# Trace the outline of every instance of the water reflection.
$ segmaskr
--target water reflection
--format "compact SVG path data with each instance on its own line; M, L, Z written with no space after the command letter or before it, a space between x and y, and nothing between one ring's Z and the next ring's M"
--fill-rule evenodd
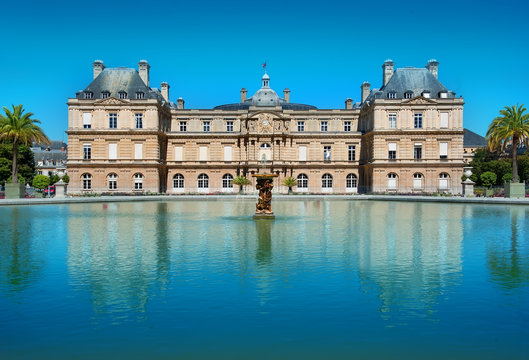
M43 262L39 247L39 242L33 231L34 226L38 227L38 220L31 222L31 219L26 212L17 207L9 209L2 209L10 212L9 216L1 216L0 233L0 284L6 287L9 293L13 293L20 292L30 286L32 282L36 281L40 275Z
M529 284L529 254L527 241L529 237L526 218L527 210L523 207L516 206L510 208L510 214L499 216L495 221L508 225L503 228L511 231L503 231L501 227L497 227L499 231L489 238L489 242L487 250L487 264L493 281L507 290L518 288Z

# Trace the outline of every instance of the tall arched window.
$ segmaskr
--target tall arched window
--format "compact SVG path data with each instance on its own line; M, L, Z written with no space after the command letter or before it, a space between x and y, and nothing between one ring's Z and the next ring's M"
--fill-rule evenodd
M197 185L199 189L205 189L209 188L209 179L208 175L204 174L200 174L198 177L198 181Z
M420 173L415 173L413 176L413 189L422 189L423 183L423 175Z
M92 188L92 178L91 174L86 173L82 175L82 182L83 190L91 190Z
M264 143L260 145L259 158L258 160L261 161L270 161L272 157L271 154L271 145L267 143Z
M302 173L297 176L297 190L300 191L306 191L308 188L308 177L307 175Z
M358 186L357 176L354 174L348 174L346 178L346 191L355 192L357 191L357 184Z
M184 187L184 176L181 174L175 174L173 177L173 188L176 189L183 189Z
M230 174L225 174L222 179L222 188L225 189L232 189L233 187L232 180L233 182L233 176Z
M117 176L115 173L111 173L107 176L108 188L110 190L116 190L117 188Z
M332 188L333 184L333 179L331 175L329 174L324 174L322 177L322 188L328 188L326 189Z
M397 188L397 176L395 173L391 173L389 174L388 175L388 181L387 186L388 190L396 190Z
M439 176L439 190L448 190L449 186L449 174L445 173L441 173Z
M140 173L136 173L134 176L134 190L142 190L143 188L143 175Z

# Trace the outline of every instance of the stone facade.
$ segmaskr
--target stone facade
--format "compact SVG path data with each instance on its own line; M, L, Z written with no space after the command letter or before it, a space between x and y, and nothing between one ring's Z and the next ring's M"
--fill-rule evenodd
M139 71L123 68L106 69L101 61L94 62L94 82L69 101L68 153L69 193L96 192L213 193L238 191L230 180L242 174L253 182L246 190L254 193L255 185L251 173L275 172L274 192L285 192L289 189L281 185L283 178L291 176L299 180L296 192L325 193L389 192L443 192L460 193L463 161L463 100L445 89L437 80L437 65L432 69L393 69L393 63L385 62L383 68L383 88L370 90L370 83L361 84L362 102L355 103L350 99L345 100L345 109L319 109L313 106L290 102L290 90L286 89L282 99L269 86L270 77L265 72L261 88L250 98L246 98L246 89L241 89L241 103L221 105L211 109L185 109L183 99L179 98L175 104L169 100L169 84L161 83L161 90L148 87L150 66L144 60L139 63Z

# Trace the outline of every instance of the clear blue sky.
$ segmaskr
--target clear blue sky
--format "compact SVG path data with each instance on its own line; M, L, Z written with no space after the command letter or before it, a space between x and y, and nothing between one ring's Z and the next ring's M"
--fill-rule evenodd
M431 57L439 61L439 79L448 88L465 98L464 126L484 136L488 125L503 106L522 103L529 107L529 33L528 6L525 1L451 1L439 2L417 1L278 1L121 1L54 1L50 2L32 1L3 2L1 6L0 38L2 46L0 88L0 106L22 103L42 121L42 126L51 139L66 140L67 118L66 100L92 81L92 61L99 58L109 67L123 66L136 68L139 59L147 59L151 65L151 87L158 87L161 81L169 81L171 101L183 96L187 108L206 108L239 101L241 87L246 87L250 95L260 87L261 65L266 60L271 78L270 85L281 95L285 86L291 89L291 101L315 105L320 108L342 108L347 97L359 102L361 82L368 81L375 87L380 87L383 61L391 57L398 67L410 66L423 67Z

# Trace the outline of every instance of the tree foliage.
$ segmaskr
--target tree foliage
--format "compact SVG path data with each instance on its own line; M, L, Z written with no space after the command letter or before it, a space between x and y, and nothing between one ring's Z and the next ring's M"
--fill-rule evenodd
M70 178L69 177L66 173L62 178L63 182L65 183L69 183Z
M285 178L284 178L282 182L283 185L286 186L290 188L297 185L297 180L294 178L290 176Z
M520 145L529 145L529 113L525 113L526 109L523 104L519 106L507 106L500 110L500 116L496 117L489 126L486 136L490 150L499 150L504 151L510 146L512 153L512 164L513 182L519 182L517 159L517 151Z
M48 176L42 175L36 175L33 180L32 185L34 188L42 190L46 188L50 185L50 179Z
M480 178L483 185L487 187L490 187L497 182L497 177L495 173L488 171L481 174Z
M17 155L18 171L18 175L21 175L27 183L31 183L35 174L34 156L30 148L25 145L19 145ZM0 146L0 183L4 183L11 180L12 171L13 145L2 143Z
M50 185L52 185L59 181L60 179L58 175L54 174L50 176L49 177L50 181Z
M36 124L40 124L39 120L30 118L35 114L28 112L24 113L23 104L16 106L12 104L12 111L5 107L3 107L5 115L0 115L0 139L13 144L12 167L12 183L18 183L18 147L20 144L27 145L34 141L49 144L50 141L41 128Z
M234 178L232 182L233 182L233 184L241 186L249 185L250 184L250 180L244 176L243 175L239 175Z

